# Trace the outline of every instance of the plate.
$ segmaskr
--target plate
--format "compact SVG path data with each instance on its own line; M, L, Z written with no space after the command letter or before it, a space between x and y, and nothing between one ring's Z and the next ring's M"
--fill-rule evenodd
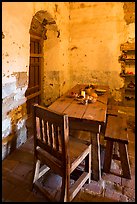
M72 92L67 96L70 98L74 98L78 96L78 94L73 92Z
M107 91L104 89L96 89L96 92L105 93Z
M95 90L98 95L101 95L105 93L107 91L104 89L97 89Z
M80 95L79 97L78 95L75 99L78 101L82 101L84 98L84 97Z

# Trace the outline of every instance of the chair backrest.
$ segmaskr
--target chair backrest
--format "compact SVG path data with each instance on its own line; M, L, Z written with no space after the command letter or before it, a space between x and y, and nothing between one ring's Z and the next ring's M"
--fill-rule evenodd
M68 162L68 149L69 131L68 116L66 115L55 112L54 112L48 108L35 104L34 106L33 104L33 111L34 137L34 148L35 148L39 147L47 152L57 159L61 161L62 161L63 165L67 164Z

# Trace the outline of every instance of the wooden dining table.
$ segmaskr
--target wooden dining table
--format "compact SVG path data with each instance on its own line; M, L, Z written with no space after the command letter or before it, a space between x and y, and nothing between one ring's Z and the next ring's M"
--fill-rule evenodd
M92 144L91 157L92 178L92 179L98 182L101 178L101 169L100 148L100 137L101 127L105 125L106 121L107 106L109 90L109 87L104 85L97 85L91 90L91 94L97 91L95 90L98 89L102 89L107 91L103 94L98 96L97 100L95 103L91 103L83 104L75 97L71 96L72 92L80 95L80 91L86 89L84 88L88 85L86 84L77 84L67 92L60 97L54 102L49 106L50 109L61 113L68 114L69 118L70 129L86 131L88 131L91 139Z

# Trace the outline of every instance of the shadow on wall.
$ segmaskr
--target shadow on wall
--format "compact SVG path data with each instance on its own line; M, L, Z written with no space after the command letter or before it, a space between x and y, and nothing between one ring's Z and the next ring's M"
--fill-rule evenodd
M59 30L55 21L51 15L46 11L42 10L38 11L33 17L31 23L30 30L30 34L35 34L33 35L40 36L42 38L44 39L42 40L47 40L49 37L48 33L49 33L53 32L57 39L58 38L60 37L60 30ZM50 46L54 46L55 41L54 43L50 43Z

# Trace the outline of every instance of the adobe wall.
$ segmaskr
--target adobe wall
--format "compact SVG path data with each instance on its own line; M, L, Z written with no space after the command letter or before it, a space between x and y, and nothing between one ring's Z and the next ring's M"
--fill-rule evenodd
M69 48L70 50L70 61L71 83L72 87L76 83L87 83L108 84L110 88L111 96L117 101L121 101L122 97L120 89L124 86L124 79L120 77L121 65L118 60L120 54L120 45L128 41L135 41L135 2L71 2L70 5L70 35L71 39Z

